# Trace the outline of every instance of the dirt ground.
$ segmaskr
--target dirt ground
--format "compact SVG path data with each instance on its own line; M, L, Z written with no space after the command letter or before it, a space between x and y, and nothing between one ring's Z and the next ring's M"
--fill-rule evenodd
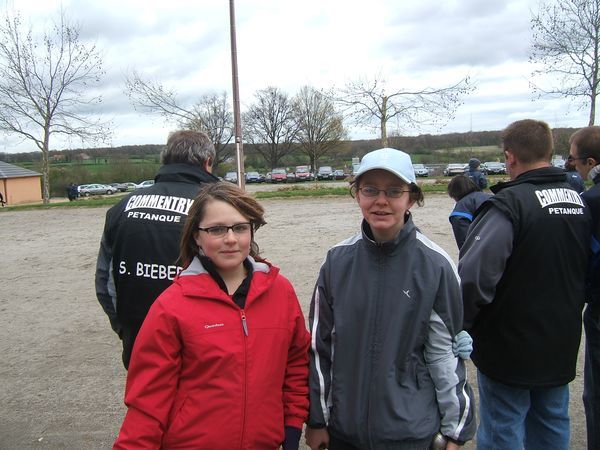
M106 212L104 208L68 208L0 213L0 273L2 280L0 294L0 349L3 359L0 370L0 449L110 449L124 415L123 394L126 373L121 364L121 347L95 297L94 288L95 261ZM261 201L267 212L267 225L256 234L263 256L282 268L282 273L291 280L307 314L311 292L320 263L329 247L356 232L360 221L360 213L350 196L343 198L321 198ZM457 251L447 217L454 204L446 195L431 194L426 197L425 207L413 209L416 223L426 235L439 244L456 260ZM581 401L582 372L581 353L578 374L571 386L572 449L585 449L585 423ZM475 385L474 371L470 367L470 380ZM465 448L475 448L471 442Z

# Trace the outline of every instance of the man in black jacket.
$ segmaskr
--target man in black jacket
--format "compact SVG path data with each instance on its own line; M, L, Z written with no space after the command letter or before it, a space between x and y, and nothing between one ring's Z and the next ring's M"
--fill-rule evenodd
M162 166L155 177L155 184L150 187L137 190L125 197L107 212L97 263L95 281L97 298L108 317L112 327L122 340L124 367L128 367L135 339L149 308L160 293L166 288L181 269L177 264L180 236L190 207L202 184L219 181L211 172L216 151L208 136L201 132L184 130L172 133L161 155Z
M480 424L477 436L478 448L513 449L569 449L568 383L574 379L582 325L581 314L584 302L585 281L591 233L591 215L578 193L567 183L564 171L550 165L553 139L547 123L533 120L521 120L512 124L503 132L502 141L510 181L492 186L493 196L482 205L460 250L459 270L464 306L464 328L472 334L474 347L472 359L478 370L478 384L480 396Z
M586 300L588 304L585 310L583 320L586 335L583 402L586 414L587 436L588 449L600 449L600 126L591 126L580 129L570 137L570 152L567 163L572 163L582 178L591 180L594 184L591 188L581 194L586 204L591 210L593 221L591 246L592 256L589 267Z

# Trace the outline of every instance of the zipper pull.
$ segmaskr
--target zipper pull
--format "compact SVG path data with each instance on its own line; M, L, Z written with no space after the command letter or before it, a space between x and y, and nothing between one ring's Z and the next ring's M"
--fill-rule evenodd
M242 325L243 327L244 333L247 337L249 335L247 323L245 313L245 312L242 308L241 313Z

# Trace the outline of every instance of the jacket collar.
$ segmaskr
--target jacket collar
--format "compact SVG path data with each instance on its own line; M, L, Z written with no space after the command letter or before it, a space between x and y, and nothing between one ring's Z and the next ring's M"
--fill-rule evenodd
M220 181L217 177L198 166L180 163L175 163L173 164L167 164L160 167L155 178L155 182L187 182L195 184Z
M503 189L525 183L538 184L543 184L561 182L566 182L566 173L560 168L548 166L550 167L545 167L531 170L523 173L513 180L506 182L500 182L495 185L490 187L491 191L496 194Z
M392 240L380 243L375 241L369 224L364 218L361 225L363 240L370 249L381 251L385 253L391 253L403 244L410 236L415 234L416 228L412 219L412 214L407 211L404 225L399 233Z
M173 283L180 286L184 295L195 297L207 297L234 304L229 295L222 290L203 265L198 257L195 257L187 268L184 269L175 279ZM273 283L279 273L279 269L267 262L258 262L248 255L247 261L252 265L253 275L250 287L247 296L246 305L266 291Z

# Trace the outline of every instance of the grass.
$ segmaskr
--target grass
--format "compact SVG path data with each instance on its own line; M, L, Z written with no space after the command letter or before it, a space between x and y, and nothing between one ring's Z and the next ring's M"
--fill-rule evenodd
M274 191L261 191L253 193L257 199L263 199L280 198L285 199L290 198L334 196L350 196L348 187L329 187L325 186L311 187L289 186L280 188ZM111 206L117 203L125 194L116 194L109 196L94 196L86 198L81 198L72 202L67 201L53 202L49 204L32 204L1 207L0 212L28 210L46 209L58 207L84 207L89 208ZM445 193L447 188L447 180L441 180L432 184L420 184L424 193Z

